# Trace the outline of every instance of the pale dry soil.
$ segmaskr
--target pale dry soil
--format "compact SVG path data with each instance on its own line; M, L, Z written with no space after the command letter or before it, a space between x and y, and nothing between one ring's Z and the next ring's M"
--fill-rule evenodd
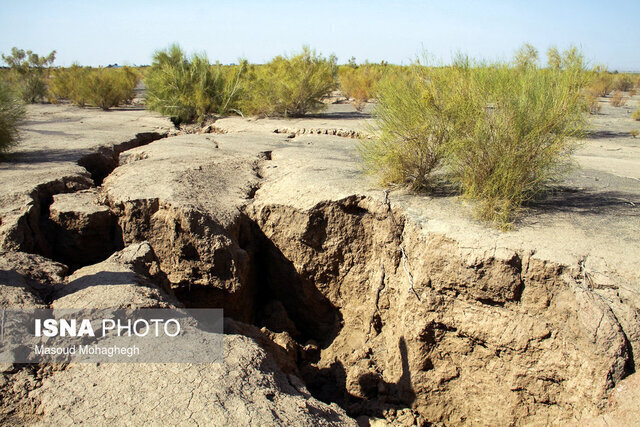
M417 195L395 189L387 193L361 171L357 153L358 137L366 137L369 117L346 104L330 105L325 113L299 119L223 118L201 130L177 131L167 119L136 109L106 112L55 105L30 106L21 144L0 166L0 301L3 307L223 307L227 315L224 364L5 366L0 383L1 409L4 422L119 424L164 423L234 425L333 425L394 423L400 425L630 423L637 419L637 370L640 361L640 143L627 132L640 126L629 118L638 100L632 98L627 107L613 108L603 100L602 113L589 119L592 131L575 154L576 169L543 198L532 203L512 231L501 232L473 219L472 206L453 195Z

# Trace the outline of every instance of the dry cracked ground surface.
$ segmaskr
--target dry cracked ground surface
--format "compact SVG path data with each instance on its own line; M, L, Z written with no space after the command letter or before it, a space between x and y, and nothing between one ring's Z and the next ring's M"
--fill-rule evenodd
M471 208L454 195L433 197L383 191L359 170L356 136L364 134L368 117L343 104L317 116L293 120L228 118L218 120L201 133L177 132L166 119L140 110L97 111L66 106L31 106L20 146L0 164L0 304L4 307L224 307L225 313L224 364L115 364L5 365L0 380L1 417L5 423L86 424L348 425L553 424L621 424L637 422L640 329L640 144L627 133L635 126L629 115L637 101L631 100L628 107L614 108L603 102L603 113L591 119L592 132L575 155L579 167L547 196L528 207L528 213L510 232L499 232L472 219Z

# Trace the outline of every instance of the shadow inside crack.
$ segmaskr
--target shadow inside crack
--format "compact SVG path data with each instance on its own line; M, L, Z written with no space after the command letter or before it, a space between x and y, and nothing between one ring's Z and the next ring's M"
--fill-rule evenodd
M343 365L340 361L336 360L328 368L318 368L312 364L300 368L303 378L309 390L313 396L326 403L336 403L345 409L350 416L355 417L362 415L380 418L384 418L384 412L389 409L396 409L410 407L416 398L416 394L411 385L411 376L405 339L401 337L398 343L398 349L402 370L400 378L395 382L386 382L380 374L368 372L357 379L360 397L348 392L347 383L347 374Z

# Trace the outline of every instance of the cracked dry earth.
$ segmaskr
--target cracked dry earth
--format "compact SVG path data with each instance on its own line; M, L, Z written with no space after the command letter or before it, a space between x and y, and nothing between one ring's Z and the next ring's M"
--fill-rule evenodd
M52 105L30 107L30 121L23 126L24 140L10 159L0 164L0 301L3 307L223 307L225 314L224 364L132 364L4 365L0 388L3 422L44 424L138 424L149 423L239 425L357 425L393 425L631 423L637 418L640 306L638 263L640 250L640 187L637 174L640 150L633 139L624 137L627 112L604 105L602 117L594 119L595 133L575 155L581 167L546 198L531 206L529 215L510 232L500 233L472 220L469 207L455 197L420 197L397 191L385 193L360 172L354 136L363 134L367 118L346 105L332 105L324 115L298 120L219 119L209 134L178 134L167 120L143 111L124 110L107 113Z

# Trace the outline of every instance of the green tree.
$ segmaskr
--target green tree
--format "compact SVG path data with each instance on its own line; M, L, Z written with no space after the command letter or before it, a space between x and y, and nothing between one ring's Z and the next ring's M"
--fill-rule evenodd
M48 56L40 56L30 50L26 51L13 47L9 55L2 54L3 61L10 67L11 71L10 81L17 87L22 99L26 102L32 103L41 101L46 97L47 89L46 80L48 77L49 69L55 60L56 50L52 51Z

